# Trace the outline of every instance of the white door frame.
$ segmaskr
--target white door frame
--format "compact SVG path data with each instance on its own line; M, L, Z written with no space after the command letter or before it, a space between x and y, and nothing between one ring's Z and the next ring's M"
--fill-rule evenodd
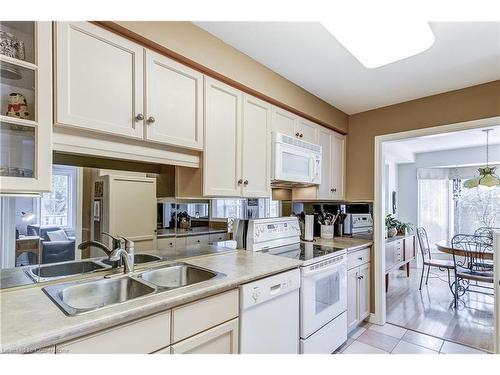
M385 248L384 248L385 236L385 157L383 149L384 142L401 140L409 138L433 135L490 126L498 126L500 122L500 116L488 118L421 129L376 136L374 140L375 144L374 171L374 201L373 205L374 223L374 288L375 300L374 313L369 319L373 323L382 325L386 323L386 305L385 282ZM496 282L495 295L497 310L495 316L496 327L500 326L499 317L500 312L499 303L498 272L500 261L498 256L496 262L497 277ZM496 329L496 344L499 343L500 329ZM500 344L497 344L496 353L500 348ZM500 247L497 240L497 248Z

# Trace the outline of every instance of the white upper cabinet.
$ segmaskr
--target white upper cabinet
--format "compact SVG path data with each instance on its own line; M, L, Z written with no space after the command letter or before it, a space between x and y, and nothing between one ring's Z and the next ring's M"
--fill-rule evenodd
M295 131L297 120L297 116L287 111L277 107L273 106L272 113L272 131L284 134L291 136L295 136L296 131Z
M271 165L270 161L271 147L270 133L271 125L271 105L250 95L244 94L243 106L242 139L242 173L243 185L242 196L250 198L265 197L270 197L271 193L270 180L270 169Z
M56 66L56 124L86 129L94 131L142 139L143 135L143 99L143 57L144 49L139 45L88 22L56 22L55 26Z
M56 46L56 125L84 129L89 131L127 137L196 150L203 150L203 74L150 50L145 49L140 45L88 22L55 22Z
M209 77L205 77L205 139L203 163L203 195L208 196L240 196L243 183L241 175L241 131L242 109L242 93L234 88Z
M334 131L332 135L331 152L331 172L332 170L331 187L332 199L344 199L345 181L345 136L335 132Z
M297 123L296 127L295 136L306 142L312 143L316 144L318 140L317 135L318 128L321 128L321 126L315 124L308 120L299 117Z
M317 130L320 126L283 109L273 106L272 111L272 131L288 135L310 143L317 143Z
M318 129L318 143L322 148L321 173L321 183L318 187L318 199L331 199L331 195L332 161L332 139L333 133L331 130L321 127L323 128Z
M318 188L318 199L329 200L339 200L344 198L344 183L345 165L344 160L345 156L345 137L331 130L321 127L318 130L318 142L322 147L322 181Z
M0 87L0 193L28 193L48 191L51 189L52 169L52 47L51 22L13 21L0 21L0 29L9 34L11 45L0 54L0 68L1 72Z
M146 132L146 139L153 141L196 149L203 149L203 74L152 51L146 50L146 103L145 108Z

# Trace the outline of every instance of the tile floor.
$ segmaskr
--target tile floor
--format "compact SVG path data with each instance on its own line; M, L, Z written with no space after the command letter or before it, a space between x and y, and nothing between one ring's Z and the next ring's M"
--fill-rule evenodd
M380 326L365 322L355 329L349 334L348 339L335 353L344 354L486 354L485 352L466 346L458 344L431 336L405 329L395 325L387 324Z

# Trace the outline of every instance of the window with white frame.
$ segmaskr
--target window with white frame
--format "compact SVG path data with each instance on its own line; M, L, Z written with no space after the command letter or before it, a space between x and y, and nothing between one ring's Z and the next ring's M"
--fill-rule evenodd
M40 221L40 225L56 225L63 228L74 229L76 221L76 190L77 168L66 166L53 166L52 187L51 192L42 194L40 202L40 210L41 214Z
M431 249L435 248L434 244L442 240L449 239L452 232L450 198L450 189L449 181L444 179L420 179L418 182L418 226L426 229Z

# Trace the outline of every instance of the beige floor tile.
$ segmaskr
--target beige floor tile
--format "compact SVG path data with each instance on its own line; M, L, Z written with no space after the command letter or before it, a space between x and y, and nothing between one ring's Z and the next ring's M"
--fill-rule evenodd
M369 330L371 330L390 336L400 339L406 334L407 330L403 328L390 324L386 323L388 324L386 324L382 326L374 324L369 327Z
M336 350L334 353L334 354L343 353L354 341L354 339L350 338L348 338L347 341L338 348Z
M367 344L358 341L354 341L343 353L344 354L390 354L387 352Z
M399 342L399 339L384 334L379 332L368 329L361 335L358 337L357 341L376 347L387 352L391 352Z
M419 345L432 350L439 352L443 344L444 340L440 339L427 335L417 332L408 330L401 340L414 344Z
M358 326L349 333L348 337L349 337L355 340L356 339L362 334L366 331L367 328L360 326Z
M400 341L393 350L391 354L438 354L438 352L436 351L431 350L418 345L403 341Z
M462 345L454 343L447 341L445 341L441 349L441 353L448 354L486 354L485 352L472 348Z

